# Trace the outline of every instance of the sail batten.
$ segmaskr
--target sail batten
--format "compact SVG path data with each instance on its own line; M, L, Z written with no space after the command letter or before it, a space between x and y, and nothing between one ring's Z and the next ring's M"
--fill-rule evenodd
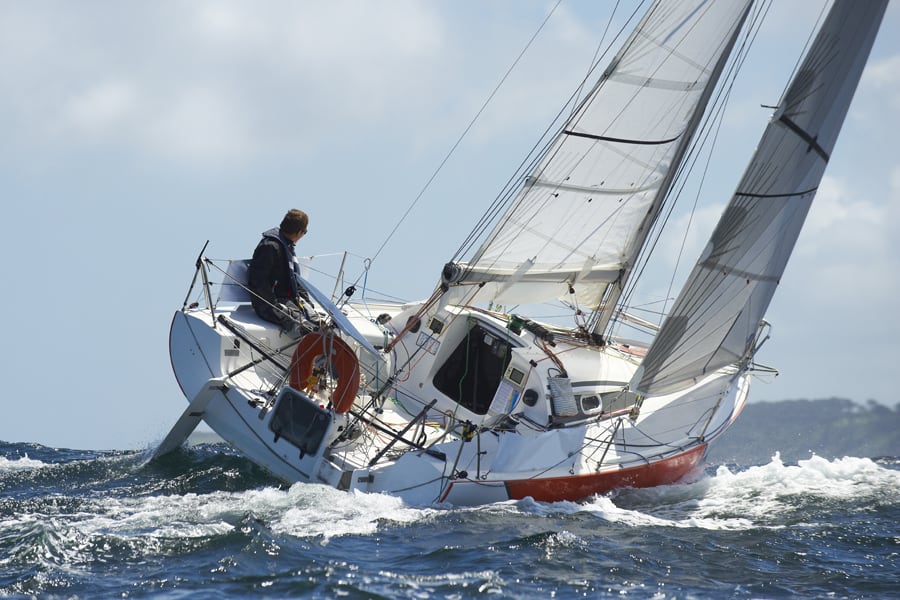
M736 191L630 385L633 390L644 395L675 393L692 385L708 373L750 359L761 323L788 261L826 167L881 22L888 0L860 2L836 0L801 66L770 121Z
M798 197L810 194L814 194L818 188L812 188L795 192L781 193L763 193L741 192L736 192L735 196L741 196L749 198L765 198L774 199L783 198Z
M575 297L581 306L600 307L611 285L621 285L629 272L662 205L747 14L751 0L694 0L674 3L655 2L595 86L558 133L532 171L523 180L517 195L472 257L458 264L461 275L456 284L466 286L507 279L504 285L484 285L479 295L481 301L500 303L542 302Z
M630 194L652 190L658 187L658 182L651 182L646 185L638 187L622 188L609 188L593 186L588 187L575 185L546 179L540 180L529 180L525 185L536 187L540 187L552 189L558 191L567 191L588 194L596 194L617 195Z
M608 136L570 130L564 130L563 133L570 136L581 137L593 140L602 141L625 144L644 145L663 145L670 144L678 140L678 136L661 140L654 140L632 139L616 138Z
M701 88L705 85L705 81L701 80L693 80L689 81L677 80L667 80L659 78L649 77L641 77L623 72L619 72L610 75L609 79L638 88L646 87L664 90L683 91L693 91Z

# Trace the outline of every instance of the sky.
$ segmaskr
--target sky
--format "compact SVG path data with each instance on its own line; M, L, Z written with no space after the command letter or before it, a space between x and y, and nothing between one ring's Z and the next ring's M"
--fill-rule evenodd
M5 329L0 374L10 386L1 399L0 440L82 449L140 449L157 444L187 406L171 372L167 348L168 326L187 295L197 254L207 240L209 258L248 258L262 231L277 225L287 208L301 208L310 214L309 232L297 248L324 266L349 251L349 275L362 278L362 258L374 258L363 280L367 289L409 300L425 298L455 251L582 77L597 49L614 3L564 0L466 135L459 139L555 4L549 0L233 1L81 2L0 2L0 180ZM767 317L774 329L757 359L780 370L778 377L753 381L750 402L835 396L892 405L900 401L893 376L900 364L900 156L895 139L900 123L900 6L895 2L888 11L822 185ZM730 100L685 253L689 268L743 171L775 105L819 14L820 3L775 0Z

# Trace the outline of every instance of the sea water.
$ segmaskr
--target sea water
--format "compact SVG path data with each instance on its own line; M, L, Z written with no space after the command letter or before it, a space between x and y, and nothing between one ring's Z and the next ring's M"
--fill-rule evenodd
M410 506L388 495L348 493L309 483L285 487L224 445L196 445L151 462L147 452L89 452L0 442L0 597L79 598L470 598L490 595L505 598L900 598L900 461L895 458L811 458L786 465L776 454L767 464L745 467L709 465L689 482L650 489L628 489L578 502L541 503L528 499L478 507Z

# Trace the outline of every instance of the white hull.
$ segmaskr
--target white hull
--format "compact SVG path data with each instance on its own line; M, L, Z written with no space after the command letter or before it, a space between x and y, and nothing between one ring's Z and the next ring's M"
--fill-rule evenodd
M203 397L202 419L220 436L253 461L286 482L315 482L346 490L391 494L417 505L443 502L455 505L470 505L527 497L544 501L577 500L621 486L643 487L671 483L691 472L703 458L707 444L723 432L739 413L747 397L748 377L734 369L717 372L682 393L644 399L637 410L632 397L616 395L638 366L639 358L623 347L591 347L571 341L557 341L552 352L567 370L573 394L560 397L551 390L557 366L529 330L512 336L499 316L451 306L429 314L442 323L441 330L406 334L402 343L377 361L361 352L362 383L350 411L339 415L329 403L329 390L300 392L285 385L293 345L276 327L259 320L248 305L215 312L216 322L207 308L176 312L170 332L171 364L188 401ZM473 334L500 339L512 349L503 376L487 373L487 384L497 389L489 408L467 396L458 402L440 391L442 375ZM350 322L374 345L381 347L397 330L379 327L357 309L344 309ZM387 307L401 323L419 307ZM274 353L281 366L262 358L261 350ZM385 400L372 403L372 394L388 389ZM481 367L489 370L491 357L481 357ZM384 386L389 374L399 381ZM539 391L526 399L526 389Z

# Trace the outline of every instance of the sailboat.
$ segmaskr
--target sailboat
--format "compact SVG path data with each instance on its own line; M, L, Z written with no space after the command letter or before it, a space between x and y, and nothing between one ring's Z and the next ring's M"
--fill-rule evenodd
M315 286L298 265L297 280L308 292L319 326L299 339L255 315L246 284L247 260L214 261L201 252L184 306L175 312L169 335L173 371L189 405L154 454L161 455L179 446L201 420L244 455L287 483L307 482L355 492L392 494L411 504L475 505L530 497L538 501L576 501L617 488L655 486L676 482L696 471L708 447L735 421L747 399L758 352L769 333L764 317L822 177L884 13L886 1L835 1L777 107L737 188L671 309L658 327L628 313L626 300L681 177L724 73L732 68L738 42L752 9L750 0L656 1L590 89L508 191L500 194L453 259L433 269L434 292L425 300L410 303L338 300ZM519 308L556 300L570 309L575 325L540 321ZM653 336L644 342L617 337L614 325L628 319L648 326Z

